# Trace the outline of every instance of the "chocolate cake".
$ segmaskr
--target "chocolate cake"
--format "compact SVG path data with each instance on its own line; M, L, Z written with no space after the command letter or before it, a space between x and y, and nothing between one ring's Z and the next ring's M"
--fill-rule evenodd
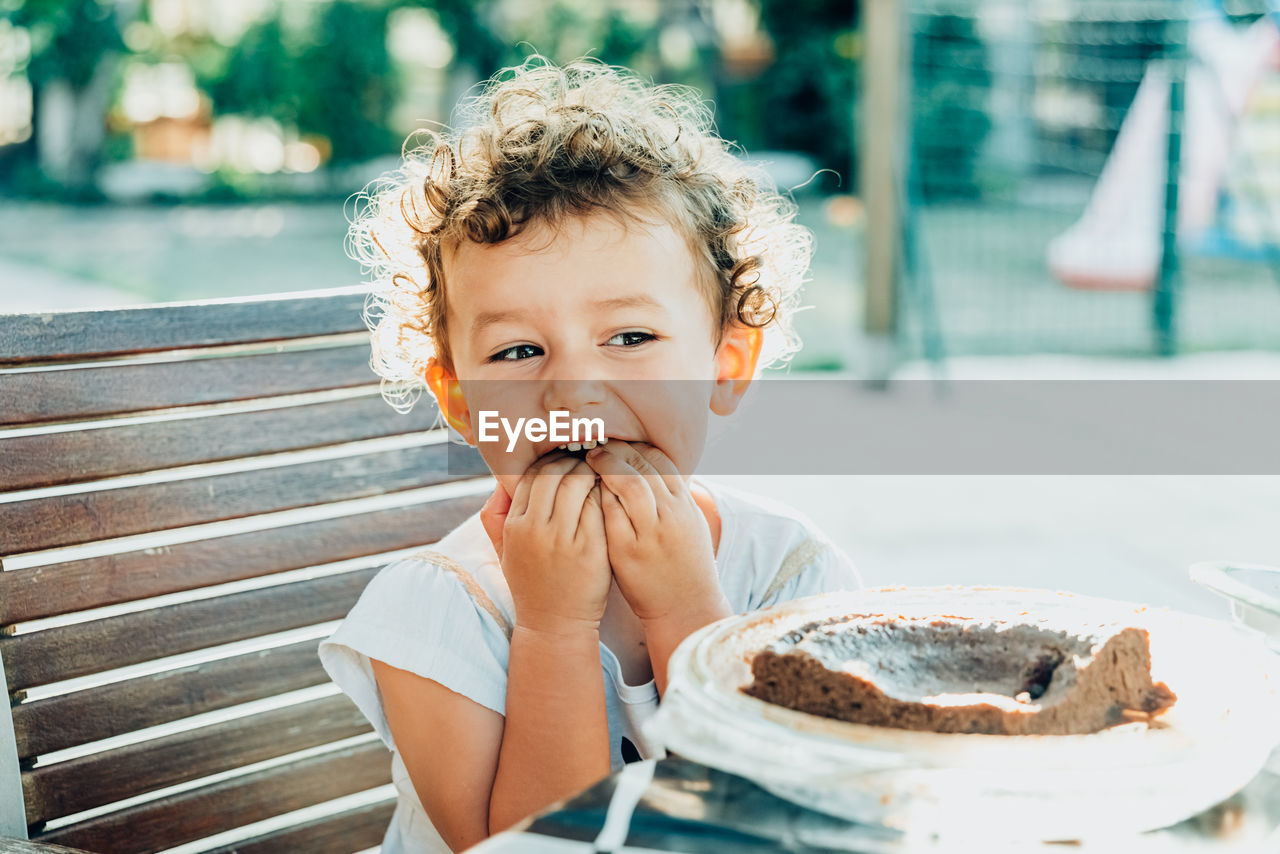
M1028 734L1089 734L1119 723L1148 720L1175 703L1176 697L1163 683L1152 683L1147 630L1121 624L1069 627L1039 623L945 617L911 618L879 615L842 617L812 623L790 632L756 654L752 661L753 682L742 690L755 697L799 711L857 723L944 733Z

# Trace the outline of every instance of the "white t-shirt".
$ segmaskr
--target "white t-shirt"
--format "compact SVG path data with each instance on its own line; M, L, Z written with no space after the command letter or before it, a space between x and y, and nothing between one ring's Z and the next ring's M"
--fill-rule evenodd
M392 772L399 801L382 845L382 854L412 854L449 851L422 807L388 727L369 659L427 677L503 715L510 633L515 609L494 549L476 513L426 552L388 565L373 578L348 616L319 647L321 662L335 683L357 704L392 753ZM800 514L783 504L699 479L716 503L721 520L721 535L715 560L721 586L734 611L741 613L811 594L860 587L860 580L849 558ZM628 758L650 758L660 752L646 740L641 726L658 708L658 692L652 680L642 685L626 685L615 655L602 642L600 646L614 771Z

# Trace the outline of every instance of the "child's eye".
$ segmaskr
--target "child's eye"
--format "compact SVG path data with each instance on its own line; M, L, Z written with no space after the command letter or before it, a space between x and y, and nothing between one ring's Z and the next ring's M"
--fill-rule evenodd
M651 340L656 340L656 336L651 333L639 331L626 331L613 336L605 343L613 345L627 347L633 347Z
M535 345L525 344L520 344L499 351L488 358L489 362L521 360L534 357L542 354L542 350Z

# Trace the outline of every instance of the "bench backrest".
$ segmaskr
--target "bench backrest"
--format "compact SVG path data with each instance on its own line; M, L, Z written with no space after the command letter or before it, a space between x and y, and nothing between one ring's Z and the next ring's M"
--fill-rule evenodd
M0 834L107 852L152 852L184 845L184 850L350 852L378 845L391 814L389 755L355 707L330 683L317 658L317 642L345 615L377 568L404 551L432 543L481 506L490 483L478 457L451 450L426 401L404 417L380 398L361 318L363 293L350 289L306 295L87 312L0 316L0 654L13 718L0 714L0 811Z

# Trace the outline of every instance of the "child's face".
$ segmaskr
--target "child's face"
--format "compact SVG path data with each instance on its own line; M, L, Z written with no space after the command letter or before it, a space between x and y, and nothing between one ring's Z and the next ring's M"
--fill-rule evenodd
M539 224L498 245L464 243L446 257L448 330L452 358L475 437L481 410L499 411L503 418L546 417L551 410L568 410L575 418L601 418L608 438L652 444L688 475L702 454L710 411L728 414L744 391L753 366L759 330L736 330L717 348L711 308L699 284L694 256L683 237L671 227L595 214L565 222L555 229ZM512 453L507 453L507 436L499 430L500 441L477 443L486 462L510 494L529 465L562 443L551 441L533 442L522 436Z

